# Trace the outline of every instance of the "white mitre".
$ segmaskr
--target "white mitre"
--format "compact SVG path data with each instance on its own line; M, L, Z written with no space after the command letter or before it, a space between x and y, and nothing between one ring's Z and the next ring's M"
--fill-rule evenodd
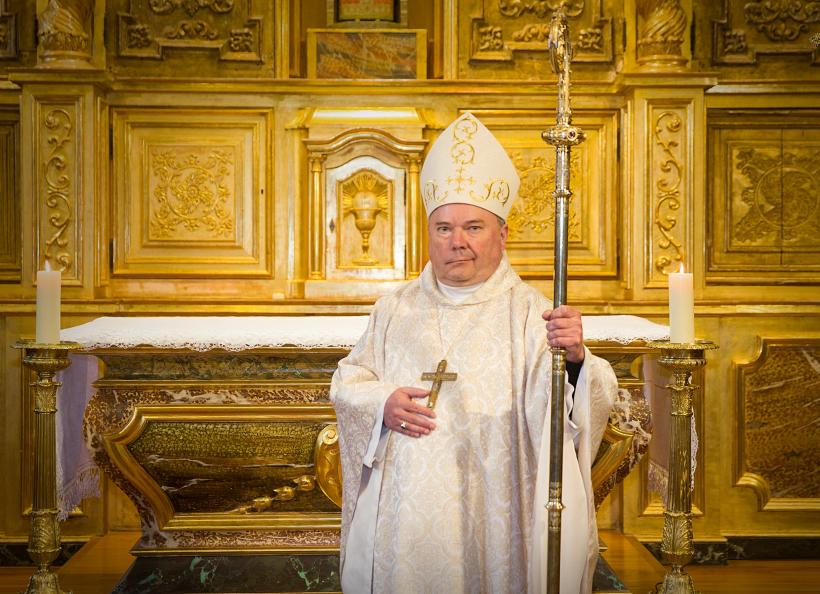
M435 209L445 204L462 203L474 205L489 211L505 220L518 193L520 179L512 162L503 147L488 129L472 114L466 113L449 125L433 144L426 158L420 174L422 196L428 218Z

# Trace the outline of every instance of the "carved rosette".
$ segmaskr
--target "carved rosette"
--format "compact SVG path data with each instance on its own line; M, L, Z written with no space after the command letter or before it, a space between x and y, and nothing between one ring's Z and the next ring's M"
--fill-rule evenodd
M91 62L92 34L92 22L94 10L94 0L49 0L44 10L38 14L38 43L42 60L46 63L77 63L87 65Z
M75 254L77 249L75 214L77 208L76 169L76 105L48 106L42 105L39 111L41 115L39 120L40 140L39 171L41 176L38 181L40 199L39 216L40 260L49 262L53 269L62 271L64 280L76 278Z
M548 159L541 155L530 156L517 151L510 155L521 180L517 199L512 207L507 220L511 240L530 240L537 239L553 244L555 209L553 193L555 170L554 159ZM580 213L582 206L577 197L569 203L568 236L570 241L579 241L581 237ZM579 159L577 153L572 153L570 159L570 174L573 178L577 176Z
M220 61L262 62L261 39L261 18L250 15L250 2L236 2L232 0L156 0L147 3L131 1L129 10L118 14L118 37L120 57L162 59L165 48L196 50L209 49L218 51Z
M687 30L688 22L686 13L680 4L680 0L637 0L637 10L639 19L638 34L638 61L641 65L654 68L679 68L685 66L688 60L683 54L684 35Z
M647 272L650 280L666 284L666 275L672 271L676 271L686 260L684 248L687 195L684 177L686 169L684 163L687 139L685 122L686 114L684 110L670 109L653 110L651 119L653 123L651 153L652 174L651 172L652 236L652 269Z

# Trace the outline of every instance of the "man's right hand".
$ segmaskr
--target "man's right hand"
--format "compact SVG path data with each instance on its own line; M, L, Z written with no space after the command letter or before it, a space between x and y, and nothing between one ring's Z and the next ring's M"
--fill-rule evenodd
M427 407L417 403L413 400L427 397L431 391L412 387L402 387L397 389L390 395L385 404L383 421L384 425L390 429L411 437L418 437L429 434L435 427L434 423L428 419L435 418L435 412Z

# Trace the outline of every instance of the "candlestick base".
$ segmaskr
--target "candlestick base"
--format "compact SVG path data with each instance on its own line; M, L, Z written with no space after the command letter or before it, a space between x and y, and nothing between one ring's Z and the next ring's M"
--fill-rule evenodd
M673 372L673 383L667 385L672 398L670 448L668 470L667 500L664 511L664 524L662 536L661 555L663 562L671 566L662 583L654 594L699 594L690 576L683 571L683 566L690 562L693 556L691 512L691 431L694 399L697 386L692 384L692 372L706 364L704 351L719 348L713 342L700 340L690 343L680 343L662 340L649 342L649 347L660 351L659 364Z
M34 430L35 443L34 453L36 470L32 484L33 497L28 546L28 554L38 567L30 580L25 594L69 594L60 589L57 576L49 567L61 551L59 523L57 519L55 419L56 413L56 396L60 383L53 380L56 372L70 365L69 352L81 348L76 342L40 343L30 340L21 340L12 346L23 351L22 363L35 371L37 378L31 385L33 390L35 419Z

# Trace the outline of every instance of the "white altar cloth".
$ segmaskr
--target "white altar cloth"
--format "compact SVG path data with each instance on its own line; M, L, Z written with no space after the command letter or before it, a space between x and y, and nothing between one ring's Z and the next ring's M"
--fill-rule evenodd
M61 373L62 393L57 415L58 433L58 505L62 520L86 497L99 496L99 472L94 464L82 434L83 412L93 393L93 383L97 378L98 362L90 353L97 349L149 347L203 351L219 349L234 351L292 346L303 348L349 348L354 346L367 327L368 316L205 316L163 317L102 317L78 326L61 330L61 340L78 342L87 355L72 355L72 365ZM583 321L584 340L588 342L614 342L625 344L668 338L668 327L634 316L619 315L615 316L584 316Z

